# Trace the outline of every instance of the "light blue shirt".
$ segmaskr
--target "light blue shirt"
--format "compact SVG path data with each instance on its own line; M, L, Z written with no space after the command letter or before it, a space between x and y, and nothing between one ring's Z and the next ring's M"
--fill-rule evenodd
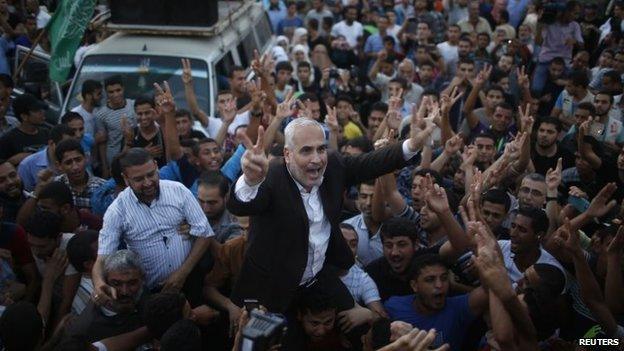
M129 249L137 253L141 258L143 269L145 270L147 287L152 289L158 286L168 278L170 274L179 269L187 258L197 237L212 237L214 233L209 223L199 204L188 189L181 183L164 180L159 181L160 194L149 206L138 199L130 187L121 192L109 207L104 216L103 228L100 232L99 238L98 255L108 255L114 253L118 248L121 240L125 241ZM178 227L184 222L188 223L191 229L189 234L179 234Z
M509 14L509 24L515 28L518 28L525 15L525 10L529 3L529 0L508 0L507 6L507 10Z
M241 160L245 150L244 145L240 144L234 153L222 167L220 170L223 176L224 176L233 183L237 179L241 172ZM178 162L169 162L168 164L162 167L159 171L160 180L170 180L180 182L182 182L182 177ZM198 185L198 180L195 180L189 189L190 189L193 195L197 197Z
M10 75L11 74L9 61L7 57L7 52L11 51L11 50L15 49L15 45L13 41L7 38L7 36L2 36L0 39L0 74L6 74Z
M33 191L37 183L38 178L37 176L40 171L47 168L54 168L50 167L48 158L47 153L48 148L46 146L45 148L37 152L26 157L19 165L18 169L18 173L23 185L25 191Z
M373 34L368 37L365 43L364 50L365 53L377 53L383 49L384 47L383 41L383 37L379 34Z
M348 224L354 227L358 236L357 259L365 266L376 259L383 256L383 247L380 235L380 229L371 237L369 236L369 232L364 221L363 215L359 214L342 222Z
M273 34L278 32L278 26L279 22L285 18L286 18L287 13L286 6L280 0L279 6L279 10L269 10L269 6L268 1L265 7L265 8L268 14L271 25L273 30Z
M376 301L380 301L381 300L377 286L371 277L363 270L358 265L354 264L345 276L340 277L341 280L353 297L355 301L364 306Z

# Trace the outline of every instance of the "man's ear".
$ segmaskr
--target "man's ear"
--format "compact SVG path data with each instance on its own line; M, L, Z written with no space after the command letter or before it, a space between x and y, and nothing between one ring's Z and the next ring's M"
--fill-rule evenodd
M417 281L413 279L411 280L410 281L410 286L415 293L418 293L417 282Z
M283 151L285 163L289 163L291 154L291 151L286 147L284 147Z

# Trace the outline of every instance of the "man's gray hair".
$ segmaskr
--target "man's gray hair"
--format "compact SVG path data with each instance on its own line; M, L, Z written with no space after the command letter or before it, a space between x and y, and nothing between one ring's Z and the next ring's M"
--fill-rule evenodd
M291 150L294 148L294 144L293 139L297 129L301 127L309 126L313 126L318 127L325 137L325 132L321 124L315 120L307 118L296 118L289 123L286 127L284 132L285 140L285 147Z
M106 257L103 264L103 269L104 277L107 277L110 272L117 271L138 270L143 277L144 272L139 256L135 253L131 251L126 249L127 250L120 250Z
M546 181L544 175L537 173L529 173L531 174L527 174L523 179L528 179L532 181L540 182L544 182Z

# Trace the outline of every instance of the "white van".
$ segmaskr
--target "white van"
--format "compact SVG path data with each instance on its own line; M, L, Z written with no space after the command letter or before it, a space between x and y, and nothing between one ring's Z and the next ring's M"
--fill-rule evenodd
M227 82L227 74L234 64L249 68L254 50L258 50L261 54L271 49L273 42L270 23L261 3L248 1L241 2L225 1L219 3L220 20L213 27L202 29L186 29L182 27L176 29L176 34L172 35L170 28L162 28L151 26L124 26L117 32L88 51L77 70L66 95L61 111L65 112L79 105L82 83L87 80L95 80L103 83L106 78L115 75L121 75L124 82L126 97L133 98L142 95L153 95L153 82L168 81L174 94L178 108L187 108L181 77L182 73L181 58L189 58L193 69L194 85L200 108L213 117L216 111L214 104L218 90Z

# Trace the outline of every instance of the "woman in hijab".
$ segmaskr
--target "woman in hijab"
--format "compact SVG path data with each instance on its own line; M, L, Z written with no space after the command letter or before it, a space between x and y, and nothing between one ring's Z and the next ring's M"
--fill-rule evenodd
M311 81L315 81L315 77L319 77L318 76L316 69L310 59L308 50L307 46L300 44L296 44L298 45L294 45L292 52L292 57L291 61L294 71L296 77L298 78L298 67L300 63L305 62L309 63L310 69L310 75L308 79Z
M321 70L328 68L332 68L335 67L329 56L328 48L324 44L319 44L314 47L312 52L311 59L313 66Z
M308 39L308 32L306 28L300 27L294 31L294 32L291 44L293 47L297 45L301 45L305 46L306 52L309 52Z

